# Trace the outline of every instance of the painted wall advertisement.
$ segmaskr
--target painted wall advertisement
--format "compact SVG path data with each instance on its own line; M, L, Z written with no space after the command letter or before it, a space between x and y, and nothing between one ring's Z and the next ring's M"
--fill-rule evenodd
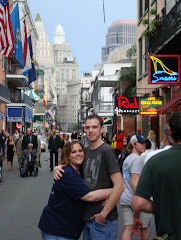
M121 114L139 114L139 97L126 97L120 96L115 98L115 111L118 115Z
M157 110L161 108L163 105L163 97L149 97L147 98L141 98L140 103L140 114L143 115L155 115L157 114Z
M152 84L173 84L180 83L180 55L150 55L149 58L149 83Z

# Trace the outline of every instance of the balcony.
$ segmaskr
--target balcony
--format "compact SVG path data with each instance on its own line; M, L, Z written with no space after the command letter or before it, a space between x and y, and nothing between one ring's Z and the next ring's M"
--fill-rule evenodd
M10 103L10 93L9 89L5 87L1 84L0 85L0 103Z
M95 108L95 113L102 117L111 116L115 115L114 114L114 102L109 101L111 102L100 102L102 101L98 102L98 103Z
M17 94L13 97L11 97L11 103L22 103L20 104L24 103L22 104L27 104L28 106L33 107L33 100L25 94L20 93L22 94Z
M158 52L163 53L172 54L178 54L181 50L180 42L181 34L181 1L178 1L169 13L166 16L166 13L164 14L165 16L162 22L162 26L161 27L151 39L150 37L150 49L152 54L154 54ZM166 45L167 43L167 45L164 50L164 46ZM169 43L170 41L170 45L169 47Z
M22 72L21 66L17 64L7 64L6 67L6 76L8 84L8 85L11 84L15 86L16 87L28 87L29 85L29 83L28 78L23 75Z

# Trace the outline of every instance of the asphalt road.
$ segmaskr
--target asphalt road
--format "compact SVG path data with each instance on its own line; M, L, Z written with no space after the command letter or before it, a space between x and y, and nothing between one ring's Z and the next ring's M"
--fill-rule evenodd
M15 154L14 161L14 171L6 172L6 160L4 161L3 172L3 180L0 184L0 240L40 240L41 236L40 231L37 226L38 226L39 219L43 209L47 203L53 180L53 176L49 168L49 152L44 152L46 153L42 153L41 160L42 166L37 177L33 177L21 178L19 174L17 161L17 157ZM120 213L119 221L119 225L118 240L121 240L121 236L123 231L123 225L122 212L120 207L118 203L119 215ZM133 236L132 240L139 240L140 238Z

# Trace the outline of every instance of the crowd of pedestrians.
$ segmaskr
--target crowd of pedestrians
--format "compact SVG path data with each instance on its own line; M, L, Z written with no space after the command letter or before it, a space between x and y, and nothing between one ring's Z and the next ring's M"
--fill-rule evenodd
M122 130L115 134L114 132L111 139L109 133L104 134L104 128L102 119L97 115L88 116L85 123L86 127L86 149L82 142L83 138L81 136L79 142L77 133L72 133L72 135L58 133L54 128L47 138L50 155L50 169L54 175L54 182L47 206L44 209L38 225L41 231L43 240L57 239L55 240L78 240L83 231L83 240L117 240L118 226L118 216L117 203L121 205L124 222L124 230L122 236L122 240L131 240L133 233L140 236L141 240L152 240L157 234L160 238L164 234L168 235L168 240L181 240L180 220L181 208L179 202L181 195L181 177L180 173L181 165L180 157L181 151L181 110L172 115L169 121L164 128L163 135L163 141L159 150L156 141L156 135L151 129L146 139L142 134L140 129L132 136ZM31 129L27 129L27 134L23 136L23 133L17 131L13 137L2 131L0 135L0 145L2 157L7 153L7 170L13 169L13 157L15 152L17 152L19 168L23 160L24 166L23 171L26 172L28 165L31 160L36 161L36 168L41 167L40 159L41 151L41 143L37 137L37 133L33 134Z

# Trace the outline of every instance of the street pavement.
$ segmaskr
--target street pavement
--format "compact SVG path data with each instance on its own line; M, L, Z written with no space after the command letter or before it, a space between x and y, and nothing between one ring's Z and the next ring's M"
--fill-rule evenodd
M17 161L17 157L15 154L14 161L14 171L6 172L6 160L4 161L3 172L3 180L0 184L0 240L40 240L41 236L40 231L37 226L38 226L39 219L43 209L47 203L52 185L53 179L53 175L49 168L49 154L47 150L46 152L41 154L41 162L42 166L37 177L31 176L25 178L21 178L19 174ZM118 240L121 240L121 236L123 231L123 225L122 212L120 207L118 203L119 217L119 225ZM132 240L139 240L140 238L133 236ZM82 237L79 239L82 240Z

